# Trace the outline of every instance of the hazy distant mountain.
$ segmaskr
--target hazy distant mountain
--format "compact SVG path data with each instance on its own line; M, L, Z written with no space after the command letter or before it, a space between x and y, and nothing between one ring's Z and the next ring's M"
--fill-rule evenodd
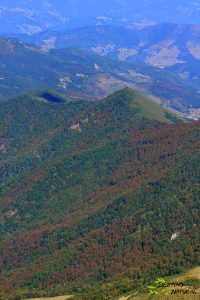
M19 36L29 43L34 43L42 45L48 48L55 48L74 47L89 51L103 56L107 56L130 62L143 63L157 67L170 69L179 73L183 76L190 79L199 86L200 80L199 72L200 60L200 25L177 25L166 23L143 27L139 26L133 26L132 28L108 26L95 26L76 29L62 34L52 31L48 31L30 36Z
M173 72L177 74L188 82L193 86L198 89L200 84L200 43L199 39L200 33L200 25L179 25L164 23L144 27L138 26L134 26L130 28L122 27L117 27L109 25L103 26L93 26L72 30L61 34L53 31L48 31L30 36L20 35L21 38L30 43L36 43L44 46L48 48L53 48L74 47L82 49L89 52L129 62L144 64ZM200 107L199 101L196 106ZM193 97L189 96L190 100Z
M65 29L70 29L90 25L104 24L129 25L137 22L147 24L154 22L191 23L199 23L200 19L199 15L200 11L200 5L197 1L177 0L171 0L167 2L163 0L152 0L148 1L144 0L108 0L110 1L101 0L97 1L93 0L76 0L37 0L33 1L29 0L14 0L12 1L2 0L0 4L0 33L26 33L30 34L48 29L53 27L60 30Z
M13 39L0 38L0 101L34 89L53 89L76 98L96 99L117 90L127 86L138 90L145 94L159 98L165 105L179 110L188 113L191 107L197 107L200 100L200 96L197 89L188 84L188 82L171 73L155 67L130 63L96 55L87 54L82 51L71 48L47 50L37 46L26 44L20 41Z

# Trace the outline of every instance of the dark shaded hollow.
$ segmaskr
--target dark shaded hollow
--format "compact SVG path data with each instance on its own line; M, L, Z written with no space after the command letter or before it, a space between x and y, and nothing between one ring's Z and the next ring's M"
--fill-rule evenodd
M40 96L45 99L49 101L50 102L58 103L62 103L64 101L62 99L56 96L49 93L42 93Z

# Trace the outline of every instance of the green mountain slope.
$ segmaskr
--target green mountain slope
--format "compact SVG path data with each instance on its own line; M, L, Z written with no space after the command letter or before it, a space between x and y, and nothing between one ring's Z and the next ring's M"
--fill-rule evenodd
M13 294L22 294L30 297L37 293L46 295L79 293L73 299L113 299L124 292L133 291L133 286L137 286L152 276L166 276L198 264L199 256L199 148L200 122L183 124L181 119L168 112L150 100L128 89L124 89L103 100L95 102L71 101L56 94L44 93L39 96L26 96L1 104L0 117L1 138L0 142L1 188L0 192L1 224L1 267L0 286L6 300ZM105 282L104 288L96 291Z

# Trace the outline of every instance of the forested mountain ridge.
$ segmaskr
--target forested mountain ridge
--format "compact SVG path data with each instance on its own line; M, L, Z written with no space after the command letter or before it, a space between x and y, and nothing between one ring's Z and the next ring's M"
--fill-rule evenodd
M1 289L3 293L17 293L20 289L24 294L40 291L44 293L62 292L66 294L76 293L75 299L97 299L95 292L88 293L93 285L108 281L109 297L101 299L113 299L115 294L139 285L150 276L169 275L198 264L199 256L199 151L200 123L196 122L184 124L182 120L147 98L126 88L98 102L73 101L45 92L39 96L26 96L1 104L0 118L1 138L1 199L0 206L2 211L1 224L1 270ZM123 284L116 289L115 281L122 278Z
M83 98L87 99L94 100L107 95L117 90L128 86L148 95L155 97L166 106L173 108L190 115L190 108L198 106L200 96L197 88L192 86L185 80L169 72L165 72L161 69L141 64L135 64L114 60L96 55L87 54L81 51L71 48L47 50L49 49L24 43L19 40L0 38L0 100L4 100L34 89L53 89L77 99Z
M195 297L200 295L200 70L200 27L199 23L200 3L196 0L108 0L0 0L0 300L66 299L81 300L122 300L156 298L164 300L166 292L164 286L168 280L175 281L180 287L181 300L185 291ZM169 299L171 288L176 288L176 284L170 283L167 289Z

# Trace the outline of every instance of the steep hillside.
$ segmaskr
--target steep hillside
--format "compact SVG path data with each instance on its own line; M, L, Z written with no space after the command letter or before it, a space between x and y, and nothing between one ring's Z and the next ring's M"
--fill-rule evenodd
M64 49L48 50L37 46L26 44L14 39L8 39L0 38L0 100L4 100L34 89L53 89L63 93L76 99L84 98L93 100L111 93L117 90L128 86L148 95L154 96L166 106L171 107L188 114L191 107L196 107L199 102L200 96L197 89L188 85L187 81L176 76L171 73L163 71L157 68L123 62L95 55L86 54L82 51L70 48Z
M37 96L26 96L1 104L0 117L1 138L0 142L1 186L0 194L1 222L1 270L0 283L4 299L9 299L10 294L31 296L46 295L79 294L73 299L113 299L119 295L145 283L153 276L165 276L177 273L199 263L199 150L200 122L185 124L178 118L150 100L128 89L124 89L103 100L95 102L71 101L58 95L45 92Z

